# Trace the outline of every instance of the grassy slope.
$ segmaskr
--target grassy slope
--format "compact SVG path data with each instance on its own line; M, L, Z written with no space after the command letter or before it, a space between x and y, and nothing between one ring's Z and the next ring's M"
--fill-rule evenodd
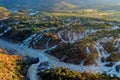
M111 77L104 74L102 74L96 73L96 74L91 72L87 72L81 73L77 71L71 71L71 70L67 68L62 67L57 69L55 68L54 68L51 70L46 70L44 73L44 75L42 75L43 80L120 80L119 78L113 77L111 79Z
M61 10L50 13L48 12L44 13L44 15L51 16L56 16L54 15L59 16L78 16L92 18L98 18L112 21L119 21L120 23L120 12L110 12L98 11L90 9L85 9L87 10L73 10L75 11L67 10Z

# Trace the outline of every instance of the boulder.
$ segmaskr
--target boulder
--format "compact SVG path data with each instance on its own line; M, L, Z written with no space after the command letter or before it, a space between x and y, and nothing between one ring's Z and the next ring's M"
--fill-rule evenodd
M118 72L119 74L120 70L120 65L117 65L115 68L117 73Z
M26 60L28 64L28 65L35 64L39 62L39 58L35 58L27 56L26 59Z
M43 72L44 71L49 68L49 63L47 62L43 62L39 64L38 69L38 74Z

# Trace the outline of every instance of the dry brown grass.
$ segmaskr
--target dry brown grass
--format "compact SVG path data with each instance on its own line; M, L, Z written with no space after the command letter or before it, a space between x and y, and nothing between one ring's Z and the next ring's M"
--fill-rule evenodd
M21 73L20 72L20 67L19 62L22 61L22 57L14 55L3 54L4 52L4 50L0 48L0 80L19 80L23 77Z

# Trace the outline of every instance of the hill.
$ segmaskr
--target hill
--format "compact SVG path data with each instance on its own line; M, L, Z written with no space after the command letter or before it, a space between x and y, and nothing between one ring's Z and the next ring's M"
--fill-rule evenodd
M3 6L9 8L15 8L19 9L19 8L21 9L28 8L26 9L30 8L34 9L35 7L35 9L44 10L56 9L57 6L57 9L73 9L80 8L78 9L85 8L92 8L97 6L112 5L110 4L115 5L120 3L120 1L116 0L112 1L114 0L73 0L75 1L71 0L51 0L53 1L49 0L23 0L25 1L21 0L0 0L0 6Z
M14 55L9 55L5 54L4 50L0 48L0 80L20 80L24 78L24 77L21 71L22 67L22 64L21 66L22 62L22 57Z
M1 20L5 19L9 17L10 13L6 8L2 7L0 7L0 20Z

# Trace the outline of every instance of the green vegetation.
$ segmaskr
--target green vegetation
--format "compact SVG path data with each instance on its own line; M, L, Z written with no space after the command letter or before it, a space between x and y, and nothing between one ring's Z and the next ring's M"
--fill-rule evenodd
M43 49L46 47L46 43L50 40L48 46L49 47L56 45L58 45L58 47L49 52L52 56L53 55L58 58L62 61L69 62L69 63L80 64L85 58L85 65L88 65L95 64L95 60L98 56L96 50L94 46L97 41L105 37L111 37L115 39L119 38L120 29L114 30L116 29L112 29L115 25L118 26L120 25L119 20L109 19L106 17L108 16L116 13L108 12L101 12L94 10L89 9L87 10L73 10L75 11L69 10L55 10L54 12L48 13L41 13L33 16L27 15L29 14L25 11L22 11L17 13L11 14L10 18L6 20L3 20L2 24L7 24L3 26L5 27L0 28L0 32L2 32L8 28L8 25L12 27L12 30L9 31L2 36L3 38L7 38L8 40L12 40L12 41L21 43L22 42L27 38L34 34L37 34L38 37L42 32L40 31L46 30L44 33L42 38L37 37L37 41L35 40L36 38L33 38L29 45L30 47L38 49ZM58 35L59 32L62 31L64 32L61 35L63 39L68 40L68 36L67 38L68 32L75 33L76 33L76 36L80 36L80 34L84 33L87 29L92 30L97 30L96 32L91 34L87 33L89 35L79 40L72 44L68 43L62 43ZM111 43L107 42L109 43L103 44L105 49L109 53L111 54L113 52L111 51L114 47L109 45L113 45L115 44ZM88 56L87 57L86 47L89 47L91 54ZM50 29L47 31L48 27Z
M7 28L7 26L11 26L12 28L13 29L4 35L4 36L8 37L8 39L14 40L15 42L14 37L18 37L16 39L16 41L21 42L26 38L35 33L38 32L38 33L43 30L49 28L51 28L51 31L48 31L52 34L53 34L55 35L50 38L56 37L57 39L58 35L57 37L57 32L63 29L67 29L66 28L70 31L75 31L82 32L86 31L84 30L89 28L91 29L95 28L94 29L104 28L106 29L110 27L109 21L101 20L102 19L90 18L84 17L68 16L63 16L65 15L60 16L54 15L55 16L40 15L30 16L25 12L19 12L15 14L12 14L10 18L6 20L3 21L3 24L7 24L2 28L0 29L0 33L1 32ZM55 29L53 32L52 28L59 28L57 27L62 27L60 28L55 31ZM100 21L104 21L105 23L101 25L99 22ZM83 22L85 23L80 23ZM21 37L22 35L22 39Z
M56 57L61 61L76 64L85 63L82 65L97 65L96 60L99 56L97 51L96 48L96 43L98 42L105 37L108 38L118 39L120 31L119 27L120 25L119 12L102 12L95 10L89 9L85 9L87 10L73 10L75 11L69 10L55 10L52 12L45 12L30 16L27 12L28 11L23 11L15 13L12 13L9 18L1 21L0 23L3 27L0 28L0 34L4 31L10 26L12 29L0 37L19 43L24 43L24 39L25 40L29 37L30 37L34 34L36 35L30 39L32 40L29 40L28 46L37 49L43 49L51 47L57 45L57 47L52 50L48 51L48 54L50 54ZM101 58L101 63L102 61L111 62L116 62L120 60L119 53L116 47L115 48L115 43L114 39L106 42L100 42L100 43L109 54L110 56L106 58ZM71 37L71 41L74 38L78 38L72 44L70 41L69 41ZM85 76L82 76L82 72L81 74L82 78L76 75L73 77L78 77L81 79L85 79ZM69 6L75 7L75 6L68 4L66 5ZM90 76L95 75L90 73ZM62 41L62 39L66 41L68 42L66 42ZM89 75L89 73L83 73L88 75ZM62 2L62 4L67 4L63 2ZM70 76L70 80L73 79ZM64 79L63 77L60 79ZM88 32L85 31L89 30L88 31ZM79 37L82 36L81 38Z
M51 55L54 56L60 60L58 61L70 63L77 65L81 65L80 64L88 67L92 65L94 66L101 67L111 67L115 65L114 70L115 68L117 72L120 72L119 67L120 69L119 63L118 65L114 64L119 61L120 61L120 53L119 46L116 47L116 42L115 40L120 38L120 14L119 10L120 5L106 5L99 7L94 8L92 7L100 4L95 4L90 6L91 2L94 3L99 3L94 1L89 2L89 0L85 3L85 2L81 3L82 1L78 4L82 4L81 5L73 5L77 3L76 2L75 0L72 4L71 0L62 1L58 0L59 1L53 0L53 3L49 0L49 4L45 5L39 1L39 5L38 5L34 5L33 8L30 8L32 4L26 1L22 4L20 0L21 5L17 5L15 0L14 2L14 6L9 7L11 6L9 5L7 6L11 11L17 8L18 12L14 13L10 12L10 11L3 7L0 7L0 38L17 43L18 44L27 46L31 48L38 49L48 49L46 52ZM7 55L1 48L0 51L0 80L21 80L25 78L26 72L25 67L26 69L26 62L24 62L22 57L14 55ZM43 79L44 80L120 80L120 79L116 78L111 78L111 77L104 74L95 73L89 72L85 72L81 73L77 71L70 71L72 70L65 68L61 67L59 68L54 68L47 70L41 75L40 75ZM33 1L32 5L38 1ZM83 3L87 4L84 7ZM112 9L117 10L115 11L111 11ZM82 9L78 10L80 6ZM47 12L42 12L42 10L44 10ZM53 47L55 46L57 45L58 46L54 48ZM105 38L107 40L102 40ZM109 41L109 38L113 38L111 39ZM49 50L52 46L52 51L51 49ZM1 2L4 3L4 1ZM47 2L46 0L45 3Z
M68 43L61 45L59 45L56 49L52 50L49 52L47 53L51 53L49 54L53 55L58 58L62 61L76 64L80 64L82 61L86 59L85 64L86 65L88 65L95 64L95 60L98 56L95 47L94 49L94 45L95 43L87 37L83 38L82 40L78 41L77 41L73 44ZM88 45L91 51L91 53L88 57L87 55L88 55L85 49Z
M98 58L98 53L97 55L96 48L94 46L98 40L99 40L105 37L113 37L115 39L119 38L119 31L120 31L119 29L115 30L106 30L102 29L104 30L98 31L95 33L88 35L90 36L85 37L78 41L77 41L73 44L65 43L67 44L60 45L56 48L53 50L49 51L50 54L53 55L58 58L62 61L76 64L80 64L83 60L85 60L85 64L83 65L88 65L95 64L95 59ZM111 41L109 41L105 43L106 42L102 43L102 44L105 49L110 55L111 57L110 57L109 56L107 61L113 61L113 59L110 59L113 58L117 58L115 59L114 60L116 61L120 60L119 56L118 58L119 52L118 54L114 54L114 57L112 57L112 55L113 52L117 51L115 47L114 42L112 39ZM90 51L90 55L88 56L87 56L88 54L86 52L86 47L89 47Z
M111 53L109 57L108 56L107 61L112 62L116 62L120 60L120 54L118 52L115 52Z
M56 68L50 70L46 70L41 77L44 79L42 80L118 80L120 79L115 77L111 78L111 77L104 74L95 73L89 72L85 72L81 73L77 71L71 71L70 69L61 67L61 68L56 69Z
M119 19L120 15L120 12L116 12L118 11L114 12L100 11L99 11L92 9L84 9L86 10L82 9L84 10L73 10L75 11L69 10L55 10L55 11L51 13L47 12L43 14L49 16L57 15L55 16L74 16L81 17L94 18L107 20L112 21L119 21L120 23L120 17Z

